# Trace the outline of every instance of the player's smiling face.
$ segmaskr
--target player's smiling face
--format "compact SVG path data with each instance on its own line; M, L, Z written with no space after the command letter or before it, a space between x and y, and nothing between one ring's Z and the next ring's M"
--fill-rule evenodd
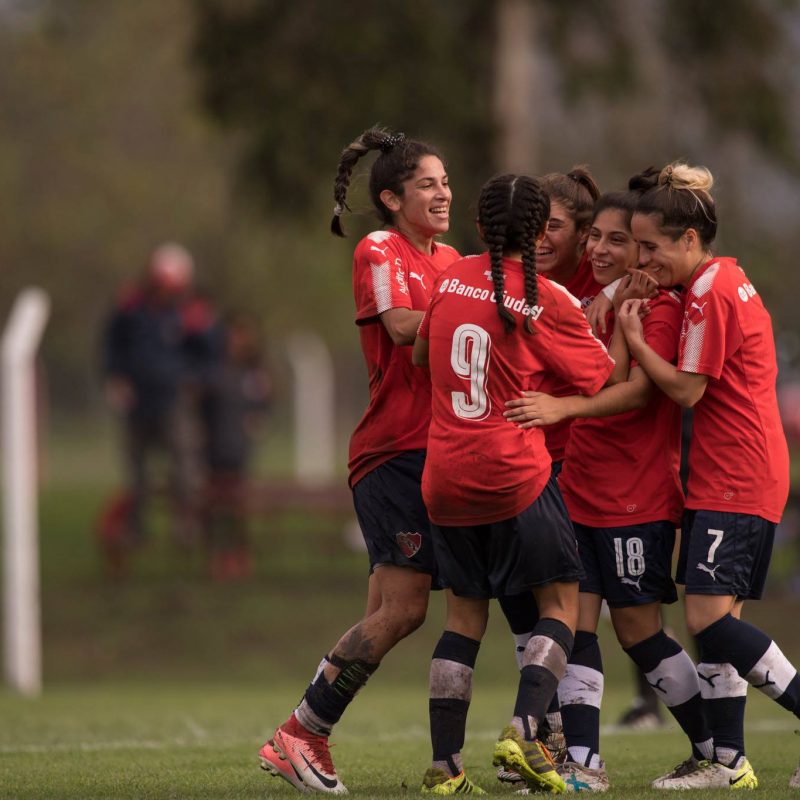
M395 225L412 239L430 239L436 235L446 233L449 228L449 211L452 198L448 177L444 166L438 156L428 155L421 158L417 168L412 176L403 183L403 195L392 195L393 202L387 205L393 213Z
M659 283L663 287L679 286L686 283L697 265L692 251L687 244L686 233L675 240L661 230L659 216L652 214L644 214L634 213L631 225L634 238L639 243L639 266Z
M578 265L581 253L581 238L573 217L559 201L553 200L551 204L551 210L545 235L536 250L536 266L537 272L546 273L554 272L560 275L570 275Z
M617 208L606 208L597 215L590 228L586 248L592 267L594 278L600 285L607 285L625 274L627 269L636 267L638 263L638 246L628 225L626 214Z

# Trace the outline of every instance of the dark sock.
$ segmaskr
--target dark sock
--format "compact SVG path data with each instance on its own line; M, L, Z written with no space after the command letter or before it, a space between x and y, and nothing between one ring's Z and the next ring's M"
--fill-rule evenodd
M571 760L593 768L599 764L599 742L600 712L604 683L602 659L596 634L578 630L575 636L575 643L566 668L566 672L558 688L565 737Z
M693 754L698 760L713 758L713 741L707 722L696 669L691 659L678 643L662 631L625 650L645 677L649 685L668 708L690 741Z
M325 736L329 735L332 727L338 722L348 705L378 667L378 664L369 664L360 660L346 661L332 654L327 660L341 669L333 683L329 683L321 670L314 681L309 685L299 706L295 711L295 715L303 727L315 734Z
M432 657L430 672L430 688L429 711L433 761L433 766L443 769L453 777L463 771L461 752L464 743L466 722L472 691L472 676L480 646L480 642L451 631L445 631L437 644Z
M703 660L732 664L740 676L795 715L800 717L800 680L794 667L783 654L775 642L759 629L728 614L699 633L696 638L705 655ZM712 654L719 657L712 659L708 654Z
M563 675L574 641L571 631L557 619L543 618L537 624L523 654L518 692L514 710L514 721L525 739L531 740L536 737L540 720L544 719L553 696Z

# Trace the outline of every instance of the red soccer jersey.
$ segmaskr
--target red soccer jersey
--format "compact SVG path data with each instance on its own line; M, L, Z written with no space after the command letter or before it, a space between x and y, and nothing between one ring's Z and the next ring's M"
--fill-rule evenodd
M680 408L655 387L646 407L610 417L577 419L572 426L563 470L559 477L559 484L572 520L591 527L613 527L665 520L678 523L681 517L684 499L679 476L681 421ZM675 292L662 291L650 303L651 313L643 319L645 340L661 357L672 363L676 363L683 312L682 298ZM608 327L606 336L609 340L614 328Z
M426 311L431 289L440 272L460 255L448 245L436 243L431 257L421 253L397 230L382 230L371 233L359 242L354 254L353 285L356 307L356 322L359 326L362 350L367 364L369 383L369 405L351 437L349 458L350 486L354 486L363 476L381 464L405 451L426 448L430 416L431 394L428 374L411 364L411 346L396 346L379 318L380 313L397 308Z
M585 310L599 293L603 290L604 286L595 280L594 275L588 255L585 252L580 261L577 269L575 273L563 286L579 301L581 308Z
M704 395L696 405L690 451L687 508L753 514L774 522L780 521L788 494L789 471L788 450L779 414L776 393L777 365L771 319L754 287L733 258L716 258L699 267L688 287L679 351L678 369L686 372L707 375L709 379Z
M595 280L588 256L584 254L580 261L576 272L564 286L580 303L581 308L585 310L595 297L604 287ZM566 449L573 420L564 420L558 423L545 428L546 445L553 461L564 461ZM542 391L557 397L572 394L572 387L554 375L552 381L546 382Z
M521 429L504 418L505 402L526 390L540 390L544 379L555 373L574 390L592 394L602 388L614 366L603 345L595 338L574 298L558 285L539 277L538 304L533 310L535 335L522 330L529 309L525 301L521 263L504 259L506 303L516 318L517 328L507 335L495 306L488 254L459 260L441 276L418 335L429 340L430 372L433 389L433 412L422 489L431 520L438 524L450 526L482 524L507 519L521 512L536 499L549 479L551 462L541 429Z

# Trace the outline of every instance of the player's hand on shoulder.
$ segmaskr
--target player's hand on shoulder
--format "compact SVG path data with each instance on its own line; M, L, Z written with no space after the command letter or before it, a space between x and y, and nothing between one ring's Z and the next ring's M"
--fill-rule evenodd
M612 302L603 292L599 292L590 303L586 310L586 319L595 335L606 333L606 320L608 312L612 309Z
M651 276L639 269L632 269L622 278L613 298L613 305L616 313L626 300L637 299L651 299L657 295L659 288L658 282Z
M648 299L628 299L623 302L617 314L617 320L627 339L630 343L634 339L643 337L643 332L642 319L650 312Z

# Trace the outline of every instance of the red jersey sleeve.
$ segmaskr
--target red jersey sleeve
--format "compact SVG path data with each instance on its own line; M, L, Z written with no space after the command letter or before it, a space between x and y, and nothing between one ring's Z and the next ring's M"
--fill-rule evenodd
M396 242L396 235L388 231L375 231L363 239L357 246L354 257L353 287L356 301L356 323L363 323L373 319L388 310L396 308L412 309L412 303L409 293L409 267L406 263Z
M683 315L683 306L680 297L673 291L661 293L655 301L651 303L651 312L643 319L644 338L648 345L662 358L671 363L676 363Z
M726 361L741 343L741 336L735 317L735 311L723 288L724 279L718 280L718 265L712 265L692 286L687 295L680 339L678 369L687 372L706 375L714 379L719 379Z
M614 361L609 355L604 345L594 336L582 310L574 298L564 289L556 284L551 285L558 314L550 331L550 339L546 359L551 370L584 394L593 395L603 387L614 368Z

